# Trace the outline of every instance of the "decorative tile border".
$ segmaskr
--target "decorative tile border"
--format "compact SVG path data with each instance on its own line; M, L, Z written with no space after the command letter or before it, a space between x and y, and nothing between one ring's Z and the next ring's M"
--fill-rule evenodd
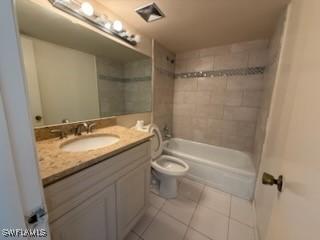
M227 69L219 70L207 71L191 72L175 74L175 78L195 78L210 77L227 76L248 75L263 74L265 70L266 66L260 66L256 67L245 68L233 69Z
M126 78L116 77L100 74L99 73L98 78L99 80L116 81L122 82L137 81L149 81L151 80L151 76L136 77L130 78Z

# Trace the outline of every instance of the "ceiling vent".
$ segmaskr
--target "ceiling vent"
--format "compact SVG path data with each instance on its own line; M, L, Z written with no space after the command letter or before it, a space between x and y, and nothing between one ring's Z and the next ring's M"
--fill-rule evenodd
M166 16L164 14L155 3L152 3L138 8L135 10L146 22L150 22L154 21L159 20L164 17Z

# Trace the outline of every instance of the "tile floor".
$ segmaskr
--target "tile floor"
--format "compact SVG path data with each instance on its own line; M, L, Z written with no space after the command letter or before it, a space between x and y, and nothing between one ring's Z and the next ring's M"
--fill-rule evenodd
M222 240L254 240L254 215L252 205L250 202L241 199L202 184L183 178L179 184L179 196L175 199L167 200L158 196L154 190L150 193L150 206L145 215L138 223L125 239L128 240Z

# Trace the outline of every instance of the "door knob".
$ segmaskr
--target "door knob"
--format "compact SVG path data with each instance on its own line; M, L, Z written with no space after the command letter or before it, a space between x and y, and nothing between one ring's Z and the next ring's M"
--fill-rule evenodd
M283 177L281 174L276 180L271 174L264 172L262 178L262 183L265 185L277 185L277 188L279 192L282 192L283 184Z

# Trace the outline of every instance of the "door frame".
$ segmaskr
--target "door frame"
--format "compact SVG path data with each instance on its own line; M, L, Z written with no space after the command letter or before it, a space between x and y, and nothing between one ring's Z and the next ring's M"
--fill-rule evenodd
M1 194L1 203L6 200L10 200L9 204L10 208L6 209L5 203L0 205L0 211L8 212L12 212L8 227L22 226L27 227L25 223L25 217L31 215L34 211L40 207L46 209L45 205L42 182L40 176L38 165L38 160L33 129L29 107L26 86L24 66L22 61L19 34L15 11L15 1L11 0L0 1L0 94L1 99L0 112L0 126L2 134L0 134L1 150L1 164L5 165L7 171L2 174L5 169L1 167L1 183L7 183L0 185L3 191L10 194ZM7 219L0 219L2 224L6 224ZM44 221L44 227L48 228L47 223Z

